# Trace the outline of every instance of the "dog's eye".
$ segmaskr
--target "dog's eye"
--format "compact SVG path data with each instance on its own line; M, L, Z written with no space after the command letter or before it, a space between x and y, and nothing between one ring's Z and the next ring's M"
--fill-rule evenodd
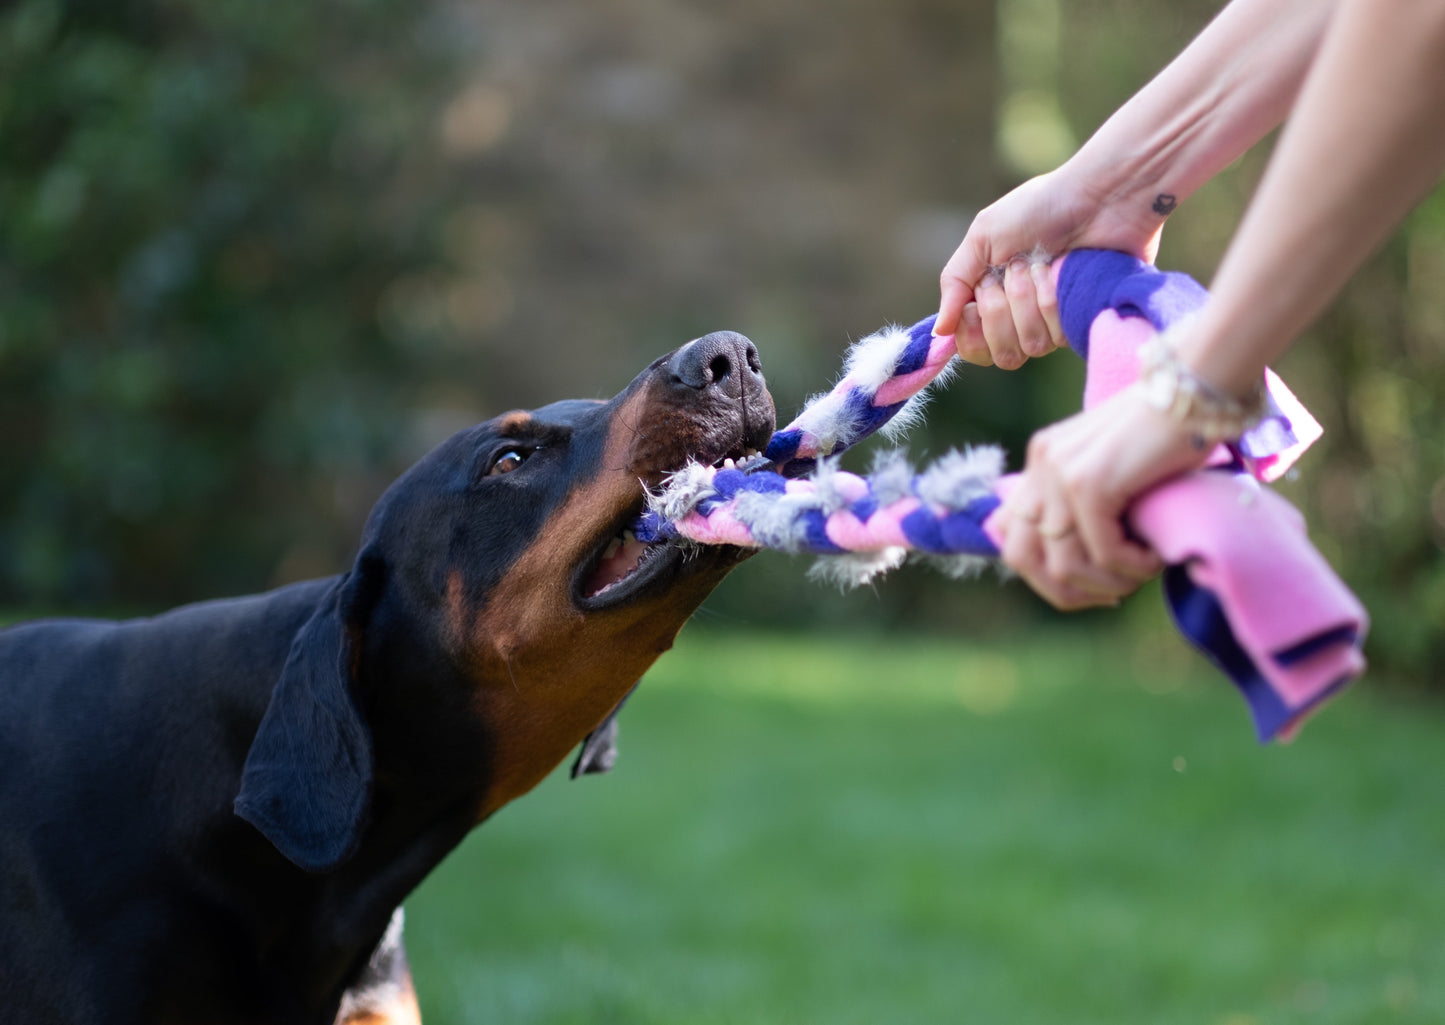
M509 448L499 453L493 460L487 472L488 477L509 473L519 468L528 454L524 449Z

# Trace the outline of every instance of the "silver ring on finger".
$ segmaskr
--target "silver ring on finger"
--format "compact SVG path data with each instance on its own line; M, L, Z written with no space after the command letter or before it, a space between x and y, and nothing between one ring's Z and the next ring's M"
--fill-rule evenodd
M1058 526L1039 525L1037 529L1040 536L1047 540L1052 541L1060 540L1074 533L1077 526L1071 522Z

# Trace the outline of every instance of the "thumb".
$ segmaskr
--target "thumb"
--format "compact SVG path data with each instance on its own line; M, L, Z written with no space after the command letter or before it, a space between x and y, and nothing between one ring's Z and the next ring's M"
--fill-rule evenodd
M987 271L987 265L966 236L950 258L940 275L940 306L933 333L942 336L956 334L965 306L974 299L975 287Z

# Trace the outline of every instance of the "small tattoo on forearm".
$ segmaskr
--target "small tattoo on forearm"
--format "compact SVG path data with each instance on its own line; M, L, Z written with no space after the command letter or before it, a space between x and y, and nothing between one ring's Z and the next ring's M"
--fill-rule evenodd
M1152 206L1153 211L1161 216L1167 216L1177 207L1177 199L1175 195L1167 193L1161 193L1156 196Z

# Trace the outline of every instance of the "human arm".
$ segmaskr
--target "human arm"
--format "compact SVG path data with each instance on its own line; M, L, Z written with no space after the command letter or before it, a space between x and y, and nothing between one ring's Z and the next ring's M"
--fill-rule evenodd
M1116 249L1152 259L1167 214L1281 121L1289 109L1317 47L1335 0L1235 0L1172 62L1110 118L1062 167L1025 183L979 214L942 272L938 334L955 333L960 353L968 361L1012 368L1061 344L1050 278L1031 269L1027 256L1037 249L1053 255L1084 246Z
M1229 392L1243 393L1329 303L1354 272L1438 180L1445 163L1445 5L1432 0L1347 0L1340 8L1264 176L1211 284L1212 298L1195 328L1179 339L1178 355L1196 374Z
M1251 206L1227 251L1203 311L1177 338L1174 351L1191 373L1227 392L1241 395L1338 292L1347 278L1439 177L1445 165L1445 5L1425 0L1341 0ZM1190 428L1153 408L1134 386L1094 409L1041 431L1031 442L1023 478L1001 512L1007 533L1006 560L1047 599L1065 609L1115 600L1120 594L1100 581L1124 585L1148 569L1145 551L1125 537L1121 519L1131 501L1155 483L1202 463L1207 452L1192 445Z

